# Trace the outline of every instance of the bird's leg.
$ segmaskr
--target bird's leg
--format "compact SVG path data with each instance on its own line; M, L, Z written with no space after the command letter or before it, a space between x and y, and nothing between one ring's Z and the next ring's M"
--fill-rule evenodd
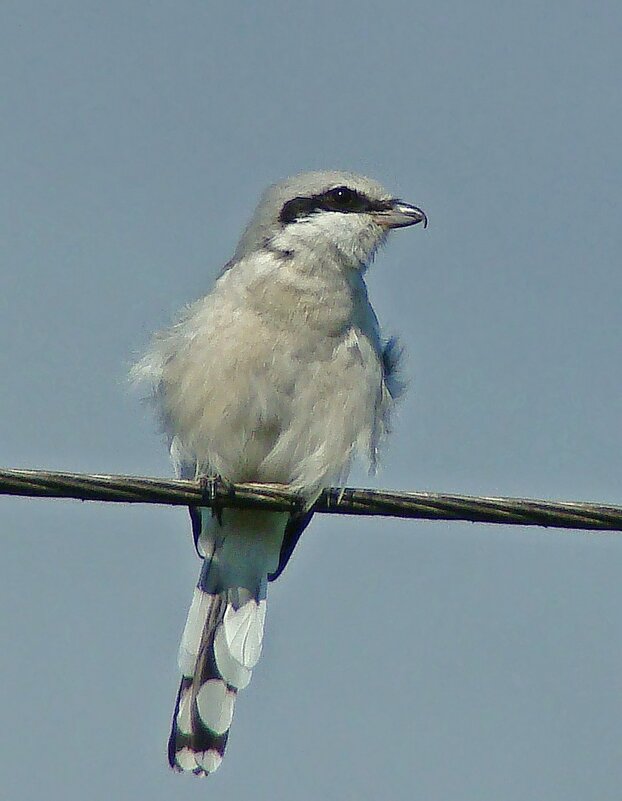
M217 518L219 525L222 525L222 515L224 506L222 502L222 498L223 492L230 497L234 497L234 487L233 483L219 475L211 475L209 476L199 476L198 480L203 494L211 510L212 516Z

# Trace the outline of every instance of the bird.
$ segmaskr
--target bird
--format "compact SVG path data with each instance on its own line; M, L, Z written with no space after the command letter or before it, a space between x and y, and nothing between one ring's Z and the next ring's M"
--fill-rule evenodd
M154 336L143 357L132 367L133 380L146 383L169 446L177 476L190 479L217 477L227 482L262 482L284 484L300 497L301 506L293 513L243 509L189 508L196 551L203 560L181 640L178 663L181 675L168 746L169 763L173 770L206 777L220 766L227 741L237 693L247 687L262 650L268 584L280 576L312 515L311 507L326 486L342 486L355 456L364 456L374 470L379 448L389 431L393 408L404 387L400 369L402 350L396 337L384 339L368 296L364 274L392 230L428 221L422 209L393 196L374 180L350 172L320 171L300 173L266 189L231 258L221 271L209 293L184 309L170 327Z

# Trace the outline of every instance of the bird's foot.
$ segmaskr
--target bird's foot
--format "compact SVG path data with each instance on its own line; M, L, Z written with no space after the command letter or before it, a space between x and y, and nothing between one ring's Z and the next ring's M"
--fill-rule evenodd
M200 476L198 480L207 505L211 508L212 516L217 518L219 525L222 525L222 515L224 506L222 501L223 495L233 497L234 495L234 484L218 474L213 476Z

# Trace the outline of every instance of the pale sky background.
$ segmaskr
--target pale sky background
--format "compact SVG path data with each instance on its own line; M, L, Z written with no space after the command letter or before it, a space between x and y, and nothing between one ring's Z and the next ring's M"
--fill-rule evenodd
M5 0L0 10L0 212L1 462L6 466L169 476L170 466L156 427L126 383L127 365L177 308L204 292L228 256L265 185L302 169L341 168L368 173L429 213L430 227L398 231L369 274L370 293L386 332L402 335L411 382L378 478L355 470L351 485L601 501L622 504L621 251L622 7L619 2L368 2L92 2ZM198 569L184 510L0 497L0 797L9 801L245 799L471 801L618 801L622 796L622 537L494 526L348 518L316 518L283 578L272 586L264 654L250 687L239 698L226 759L218 773L204 781L169 773L164 751L177 682L176 649Z

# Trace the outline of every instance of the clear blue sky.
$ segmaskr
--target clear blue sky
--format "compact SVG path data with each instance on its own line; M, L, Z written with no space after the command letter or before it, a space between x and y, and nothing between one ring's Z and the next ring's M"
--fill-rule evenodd
M167 455L153 423L126 383L127 365L176 309L209 288L266 183L306 168L341 168L368 173L429 213L430 228L397 232L369 274L370 292L386 332L402 335L411 383L377 479L355 470L353 485L622 502L621 128L622 10L618 2L313 2L40 2L7 0L0 11L0 277L1 397L0 444L5 466L170 475ZM184 510L0 498L0 710L1 797L23 801L241 799L472 801L618 801L622 795L622 537L479 525L327 518L314 521L284 577L271 588L265 649L251 685L239 698L227 756L220 771L205 782L168 773L164 748L176 685L176 649L198 569Z

